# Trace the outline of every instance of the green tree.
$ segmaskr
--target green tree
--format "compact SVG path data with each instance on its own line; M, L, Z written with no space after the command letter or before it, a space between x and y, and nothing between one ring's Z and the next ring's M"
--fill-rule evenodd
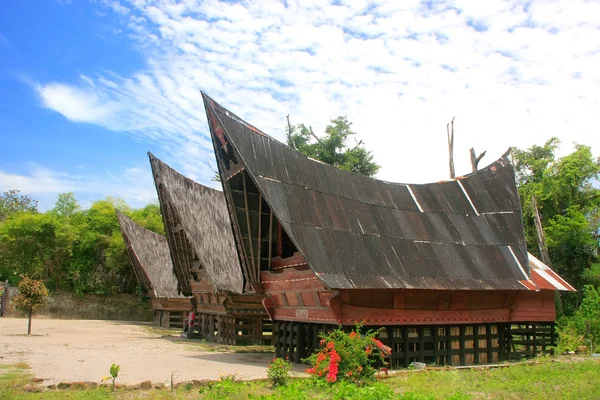
M1 195L0 196L0 222L4 220L13 214L20 212L30 212L35 213L37 210L38 202L26 195L20 195L20 190L10 190Z
M576 287L581 290L586 280L593 279L596 269L592 266L598 261L597 256L598 245L597 234L599 228L600 190L594 187L593 183L597 182L600 172L600 160L593 157L590 146L576 145L572 153L557 159L555 153L559 145L558 139L552 138L542 146L533 146L527 150L514 150L516 174L523 211L523 217L527 243L530 253L539 254L537 237L534 221L535 215L532 198L536 198L552 263L555 270ZM570 312L573 312L580 295L570 305Z
M312 132L312 128L307 128L303 123L296 126L288 125L287 134L287 144L305 155L335 166L341 169L349 171L366 176L373 176L380 170L380 165L374 162L372 153L364 148L362 141L356 142L353 146L348 145L349 139L357 134L352 129L352 123L348 121L347 116L341 116L331 120L331 124L326 126L325 133L322 137L318 137Z
M58 214L63 216L70 217L80 210L80 206L78 202L75 197L74 193L71 192L67 193L62 193L58 195L58 198L54 208L52 211Z
M0 276L13 282L19 274L25 274L38 279L50 280L54 287L60 288L64 283L66 276L66 269L76 234L74 230L64 224L60 217L51 213L36 214L21 212L13 215L0 225Z
M26 276L22 276L22 278L18 285L19 293L13 298L12 303L15 308L25 313L28 317L28 330L27 334L30 336L31 332L32 314L46 303L46 300L49 293L43 282L39 280L34 280Z

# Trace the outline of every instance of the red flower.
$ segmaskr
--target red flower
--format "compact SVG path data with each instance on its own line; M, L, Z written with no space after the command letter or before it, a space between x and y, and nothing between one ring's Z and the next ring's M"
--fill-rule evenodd
M347 376L351 376L352 375L352 371L348 371Z
M304 371L309 374L314 374L315 372L315 368L308 368Z
M350 338L354 338L357 337L357 333L355 332L351 332L349 336Z
M357 370L358 368L358 372L362 372L363 371L363 367L362 366L358 366Z
M386 376L388 375L388 369L384 367L382 367L381 370L385 372Z
M335 345L334 342L330 342L328 343L327 344L327 348L331 350L333 350Z
M324 345L325 343L325 339L321 339L320 342L321 345Z

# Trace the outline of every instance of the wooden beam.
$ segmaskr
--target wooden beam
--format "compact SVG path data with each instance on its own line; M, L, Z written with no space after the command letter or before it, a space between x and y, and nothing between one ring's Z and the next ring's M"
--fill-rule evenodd
M271 270L272 247L272 237L273 213L271 208L270 207L269 214L269 229L268 250L268 270Z
M277 223L277 255L280 257L282 257L282 253L283 249L282 250L283 245L282 240L283 242L283 235L281 223L278 220Z
M237 237L238 250L241 254L240 260L241 262L245 280L250 280L248 261L248 258L244 244L243 237L240 226L238 215L236 211L236 206L233 197L231 193L231 186L229 182L223 185L226 196L228 207L229 207L230 215L233 215L234 221L232 221L234 233Z
M259 193L259 204L258 217L258 221L257 254L257 268L256 272L257 278L257 282L259 282L260 272L261 249L262 239L261 233L262 223L262 204L263 200L262 197L262 193Z
M438 360L438 328L436 325L432 325L430 329L431 329L431 334L433 341L433 363L439 365Z
M252 236L251 231L250 220L248 210L247 186L246 181L246 172L243 175L243 184L244 198L246 215L247 223L247 228L249 240L250 256L252 263L253 270L255 271L256 267L254 259L254 254ZM254 282L258 282L258 277L252 277Z

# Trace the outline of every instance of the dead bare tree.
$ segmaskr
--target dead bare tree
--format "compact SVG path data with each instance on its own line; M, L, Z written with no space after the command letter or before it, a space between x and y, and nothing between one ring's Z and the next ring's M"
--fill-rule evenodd
M487 151L483 151L479 156L476 156L476 153L474 148L472 147L470 150L470 155L472 168L472 172L476 172L478 169L478 164L481 159L485 156L486 152Z
M552 268L552 264L551 262L543 228L536 197L534 194L532 197L532 205L534 213L534 221L536 229L539 250L542 258L542 262L548 266L548 267ZM559 291L555 291L555 297L559 313L562 315L564 312L561 295Z
M449 161L450 177L451 179L455 178L455 172L453 156L454 136L454 117L453 117L450 124L449 122L447 125L448 147L449 147Z
M288 142L291 142L292 145L295 150L297 150L297 147L294 140L292 140L292 126L290 122L289 113L286 117L288 125L288 130L287 134Z

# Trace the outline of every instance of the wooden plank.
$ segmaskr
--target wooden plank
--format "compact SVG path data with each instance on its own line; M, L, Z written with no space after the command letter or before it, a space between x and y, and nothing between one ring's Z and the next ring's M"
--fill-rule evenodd
M271 269L272 249L272 234L273 228L272 230L273 218L273 213L271 207L269 210L269 226L268 253L268 268L269 272Z
M532 323L532 336L533 354L531 355L535 356L537 353L537 335L536 328L537 330L537 325L536 323Z
M246 182L246 172L243 175L243 182L244 200L246 216L248 236L249 240L250 256L252 263L253 270L256 271L256 267L254 259L254 253L251 229L250 223L251 223L248 211L247 185ZM258 282L258 276L251 276L252 282Z
M257 282L259 282L260 272L261 249L262 239L261 233L262 223L262 193L259 192L259 209L258 220L257 253L257 269L256 274Z
M282 341L282 356L280 356L284 358L288 356L289 356L288 351L288 342L289 338L288 329L290 322L284 321L283 320L282 326L283 330Z

